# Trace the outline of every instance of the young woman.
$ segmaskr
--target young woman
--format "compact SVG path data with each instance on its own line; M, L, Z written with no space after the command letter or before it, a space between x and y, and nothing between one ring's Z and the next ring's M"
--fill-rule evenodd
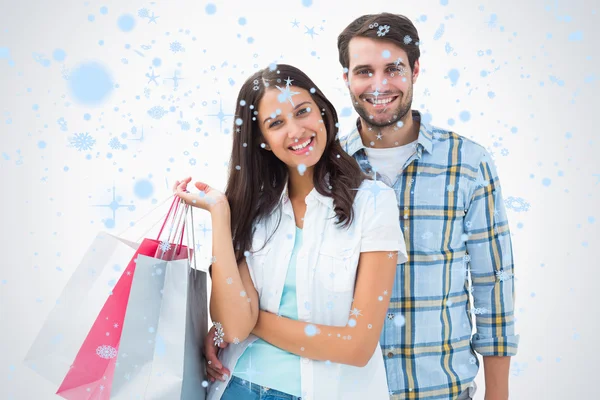
M223 381L213 379L207 399L363 399L368 397L373 400L389 398L383 357L378 343L394 283L396 264L406 262L406 248L398 222L399 214L394 191L379 182L366 179L355 160L344 153L336 136L338 123L335 109L313 82L300 69L278 64L276 69L265 69L257 72L245 82L238 96L230 172L225 195L201 182L195 184L201 194L189 194L186 189L192 178L175 183L174 192L188 203L211 213L213 239L212 288L210 311L215 327L215 342L230 343L220 354L222 365L233 373Z

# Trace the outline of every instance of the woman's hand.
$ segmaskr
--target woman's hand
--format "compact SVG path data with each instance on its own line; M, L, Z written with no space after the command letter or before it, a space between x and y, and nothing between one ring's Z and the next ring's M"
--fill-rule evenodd
M206 184L201 182L196 182L195 185L200 192L199 194L192 194L187 191L187 186L191 181L191 176L181 181L176 181L173 187L174 194L184 200L189 205L193 206L212 212L217 209L229 209L229 204L225 195L221 192L212 188Z

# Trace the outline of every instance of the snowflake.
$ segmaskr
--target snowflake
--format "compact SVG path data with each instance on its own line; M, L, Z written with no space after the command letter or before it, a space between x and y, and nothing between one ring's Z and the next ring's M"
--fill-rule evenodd
M505 204L508 209L511 209L517 212L524 212L529 210L530 204L526 202L523 198L509 196L511 197L509 197L505 199Z
M474 308L471 310L472 314L477 315L484 314L488 313L488 310L485 308Z
M471 357L469 360L470 364L475 365L477 361L478 360L474 357Z
M181 129L182 131L186 131L190 130L191 126L189 122L185 121L181 123Z
M78 149L78 151L84 151L91 150L94 145L96 141L92 136L87 133L76 133L73 137L69 139L70 145Z
M150 109L147 112L150 116L151 117L155 119L161 119L162 117L168 113L162 106L155 106Z
M496 272L496 278L500 281L502 282L510 279L512 275L502 269L497 271Z
M278 96L278 100L281 104L289 100L290 103L295 107L294 103L292 99L293 96L300 93L301 92L295 92L290 89L290 85L286 81L286 85L285 89L276 85L276 86L280 91L281 92ZM288 80L289 82L289 77Z
M467 221L465 224L466 228L470 229L472 226L472 221Z
M150 98L149 97L151 93L151 90L148 88L144 88L144 94L146 98Z
M120 149L122 146L118 138L114 137L109 142L109 146L114 150Z
M149 16L149 10L145 8L140 8L142 9L138 10L138 16L142 18L148 18Z
M403 40L406 45L410 44L412 42L412 38L408 35L406 35Z
M185 50L181 44L177 41L170 43L170 50L174 52L175 53L180 52L184 52Z
M434 40L439 40L443 35L445 31L445 25L442 23L438 28L435 33L433 37Z
M494 28L498 25L497 24L498 19L496 14L491 14L489 18L486 22L489 28Z
M233 282L233 278L229 277L226 279L227 284L231 285Z
M380 37L385 36L389 31L390 27L388 25L384 25L379 27L377 34Z
M189 161L189 163L191 166L195 166L197 162L197 161L195 158L191 158Z
M239 344L240 342L238 338L236 336L233 340L233 344Z
M504 147L501 151L501 155L504 156L508 156L509 154L509 150L505 148Z
M116 357L117 355L117 350L113 347L106 345L101 345L103 346L99 346L96 350L96 354L101 358L106 359L111 359Z
M392 313L388 313L387 316L387 317L389 320L393 320L395 316L396 315Z
M524 371L527 366L527 363L521 363L515 362L511 365L510 369L513 375L515 376L519 376Z
M166 241L162 241L159 246L160 249L163 253L169 251L171 249L171 245L170 243Z
M65 117L62 117L58 119L57 122L59 125L62 131L66 131L68 130L67 123L64 118Z
M355 316L357 317L362 315L360 310L356 309L358 308L353 308L355 309L351 310L350 315Z
M429 231L426 232L422 234L424 235L421 235L421 237L423 240L427 240L433 237L433 233Z
M466 255L463 257L463 261L466 263L468 263L471 259L470 255L466 254L468 255Z

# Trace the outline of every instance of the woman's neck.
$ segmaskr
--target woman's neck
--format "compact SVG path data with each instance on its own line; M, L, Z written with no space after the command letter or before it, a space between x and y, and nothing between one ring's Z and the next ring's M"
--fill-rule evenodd
M288 190L288 194L289 198L293 201L300 200L304 200L312 190L314 188L313 177L313 168L311 167L306 170L302 175L299 172L296 168L291 168L289 173Z

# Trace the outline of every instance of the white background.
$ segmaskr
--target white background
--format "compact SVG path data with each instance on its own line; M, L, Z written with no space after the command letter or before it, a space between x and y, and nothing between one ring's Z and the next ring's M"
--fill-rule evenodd
M530 207L508 209L515 255L517 332L521 335L519 353L511 362L511 399L553 399L596 398L597 333L598 313L595 304L600 263L593 252L599 244L600 167L596 126L600 64L597 49L600 4L596 1L447 1L316 1L306 7L301 0L271 1L213 1L217 12L208 15L205 1L3 1L0 10L0 172L2 196L0 223L0 399L53 399L55 388L24 366L22 360L49 311L93 238L101 229L117 234L169 197L172 182L188 175L222 189L225 183L233 120L229 115L220 126L219 110L231 115L240 85L252 72L277 60L302 68L335 104L339 114L351 106L341 76L335 39L344 27L361 14L385 11L404 14L413 20L421 35L421 76L415 87L413 107L427 114L435 125L451 129L486 146L494 155L506 196ZM64 77L90 59L101 63L118 85L100 105L89 106L74 98ZM205 214L197 213L196 236L203 248L210 248L210 227ZM134 240L165 211L163 206L123 235ZM69 143L75 134L88 132L96 140L91 150L79 151ZM129 32L120 31L116 21L123 13L135 16L136 26ZM147 111L155 106L176 108L157 121ZM356 114L340 117L343 134L353 127ZM137 15L142 7L159 17L154 24ZM146 78L157 56L163 63L154 69L158 85ZM113 225L111 208L92 205L109 205L113 199L113 186L118 206ZM64 49L67 58L60 62L53 59L54 49ZM455 86L447 76L453 68L461 74ZM142 193L134 189L147 180L152 192ZM128 148L111 149L113 137ZM476 379L483 399L483 371ZM174 52L169 47L178 41L185 51ZM172 77L176 72L182 79L175 90ZM460 119L463 110L471 113L468 122ZM68 124L64 131L57 121L62 117ZM317 35L306 34L312 26Z

